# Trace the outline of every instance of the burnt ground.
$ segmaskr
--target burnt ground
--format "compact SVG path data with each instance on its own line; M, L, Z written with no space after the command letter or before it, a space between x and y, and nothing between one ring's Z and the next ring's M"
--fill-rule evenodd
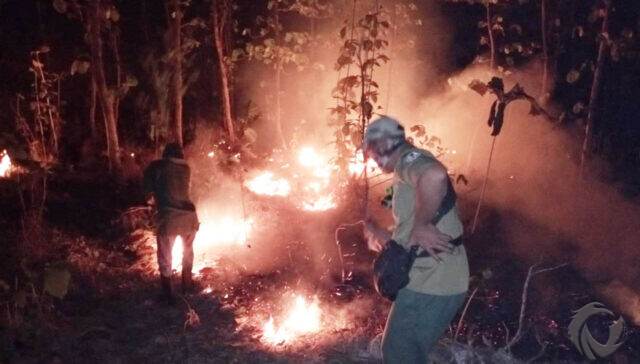
M390 304L375 293L367 273L371 257L366 255L355 267L353 280L344 287L334 277L317 284L307 277L305 285L297 267L304 264L304 253L289 266L262 273L249 272L221 258L199 276L200 285L212 290L179 298L177 306L169 307L158 300L159 286L154 269L152 238L139 230L127 231L115 224L127 203L113 194L121 196L132 187L90 180L91 190L87 190L87 182L52 181L58 192L49 196L44 233L48 249L40 255L47 261L28 260L25 251L7 243L7 264L3 265L0 348L0 362L5 363L334 363L379 363L379 340ZM572 314L571 310L598 298L589 284L570 266L533 278L529 289L527 310L523 324L523 336L508 353L504 351L505 343L517 331L523 284L530 262L510 255L499 232L500 212L489 208L482 229L466 242L472 273L471 288L477 289L458 332L456 317L433 355L434 362L512 362L523 361L576 363L586 361L569 342L566 330ZM266 344L261 340L261 327L268 315L278 316L282 309L278 300L292 291L318 297L323 311L324 329L317 333L300 337L292 343L276 345ZM53 261L65 261L71 277L67 293L61 300L43 291L42 271ZM640 357L640 335L637 328L629 325L624 343L616 353L601 362L636 363ZM7 239L20 239L18 212L2 221ZM606 318L592 329L596 338L606 337L609 322ZM3 189L3 200L11 207L10 196L12 187ZM451 342L457 330L456 344ZM543 262L548 266L558 262ZM31 277L24 271L35 272Z

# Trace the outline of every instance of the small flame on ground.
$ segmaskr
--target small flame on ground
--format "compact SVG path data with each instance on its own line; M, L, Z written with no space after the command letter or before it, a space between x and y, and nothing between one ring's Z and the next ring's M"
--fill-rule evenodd
M313 176L326 180L330 179L331 174L331 168L325 159L316 152L313 148L309 147L303 147L299 153L299 162L302 166L309 167L313 167Z
M280 326L276 328L273 317L270 317L269 321L263 326L263 333L262 340L267 343L274 345L283 344L291 341L298 336L318 331L321 327L321 311L318 302L309 303L302 297L297 295L294 307L288 312L287 316Z
M273 196L286 196L290 193L291 189L290 185L288 181L284 179L274 179L273 173L269 172L265 172L253 179L245 182L245 186L254 193L259 194Z
M334 200L332 194L327 196L320 197L313 201L307 201L303 202L303 208L308 211L325 211L336 207L337 206Z
M253 225L253 219L241 220L237 220L227 216L216 222L213 221L201 224L196 236L194 244L195 248L193 249L204 248L208 246L223 244L223 245L234 244L240 245L245 244Z
M196 275L198 271L206 266L210 266L211 262L198 261L201 257L206 255L210 247L221 245L229 245L231 244L242 245L246 243L253 224L253 220L249 219L245 221L237 220L227 216L223 218L217 223L205 223L200 226L193 243L194 255L194 261L193 270ZM177 236L174 241L172 252L172 269L178 271L182 269L183 245L183 237Z
M12 164L11 159L8 154L6 150L5 150L1 153L0 154L1 158L0 165L0 177L8 177L10 173L12 168Z

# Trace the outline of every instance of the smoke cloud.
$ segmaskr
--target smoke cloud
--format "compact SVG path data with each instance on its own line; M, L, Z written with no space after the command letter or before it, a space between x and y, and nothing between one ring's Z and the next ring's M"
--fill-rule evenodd
M640 279L640 210L639 205L618 195L614 187L601 182L601 171L588 170L584 179L580 179L578 168L580 141L575 130L529 114L529 104L518 101L508 105L503 130L496 140L485 200L485 208L499 211L499 225L491 229L507 238L509 253L534 263L542 257L569 263L607 299L636 323L640 325ZM486 123L493 96L481 96L466 87L474 78L486 82L494 76L503 77L507 89L519 82L530 95L539 95L541 71L540 63L536 61L507 75L497 74L482 65L474 65L454 74L450 74L448 50L451 46L450 26L441 15L437 1L426 2L418 9L422 22L390 32L391 44L386 51L392 61L374 72L374 79L380 85L379 112L398 118L405 126L424 125L428 134L440 138L441 146L452 151L441 158L452 172L464 174L469 181L468 186L459 183L456 187L462 199L477 201L493 141ZM300 72L293 70L284 72L282 82L282 117L285 133L297 145L315 144L326 155L333 155L329 108L336 105L330 94L340 76L332 68L339 51L338 29L348 14L343 12L335 20L316 24L314 31L330 41L309 55L312 61L324 65L323 69ZM258 216L281 216L268 222L266 217L258 223L262 241L279 241L267 247L233 248L227 252L255 269L271 269L286 260L276 246L291 241L307 241L314 251L318 267L326 263L327 251L335 260L333 230L340 221L340 216L315 220L315 226L304 225L285 234L274 221L286 224L296 212L275 211L286 208L274 202L271 210L261 212ZM258 149L264 151L279 147L273 125L273 103L274 71L262 65L246 64L239 70L236 86L244 97L239 101L243 106L250 99L259 107L263 116L255 127L258 132ZM241 216L242 206L238 181L221 176L215 183L215 190L204 194L198 205L213 211L235 209L234 216ZM372 8L360 4L356 18ZM464 218L469 226L473 211L467 210ZM490 223L481 214L480 230ZM393 8L382 2L391 17ZM378 194L387 185L383 184L374 189ZM469 245L468 250L484 248ZM381 216L382 221L389 221L389 216Z

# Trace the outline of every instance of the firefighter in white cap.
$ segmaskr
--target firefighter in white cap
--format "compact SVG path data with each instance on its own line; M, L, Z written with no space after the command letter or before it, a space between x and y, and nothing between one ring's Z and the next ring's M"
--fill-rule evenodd
M371 250L379 250L388 241L393 240L408 250L413 245L420 246L422 252L414 262L409 274L409 284L398 292L388 317L383 337L383 355L385 363L427 363L429 353L444 332L464 301L468 289L469 273L467 257L462 242L463 227L455 203L455 195L445 167L429 152L415 147L406 140L404 129L397 120L387 117L381 117L370 124L366 130L363 146L364 153L375 160L383 171L394 174L392 204L392 212L395 224L393 231L386 230L369 218L366 222L366 232Z

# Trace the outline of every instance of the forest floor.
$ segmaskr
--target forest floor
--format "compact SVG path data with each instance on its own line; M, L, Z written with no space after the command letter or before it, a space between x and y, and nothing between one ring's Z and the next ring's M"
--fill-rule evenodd
M377 362L368 350L369 343L384 320L384 312L378 312L379 318L370 322L371 327L359 327L353 325L348 329L321 336L326 342L313 338L305 338L292 347L287 344L270 346L261 343L259 329L239 325L239 312L245 312L252 301L257 301L264 296L259 290L281 290L284 280L268 277L247 277L233 285L220 284L215 278L217 274L212 268L199 279L200 286L216 287L210 291L183 296L178 293L176 305L170 306L161 298L158 277L142 275L133 268L131 259L122 252L95 247L76 240L70 250L69 258L73 262L71 286L67 297L55 303L55 309L39 319L24 317L21 327L7 330L2 334L5 353L2 359L9 363L235 363L326 362ZM366 296L357 299L368 300L372 298ZM178 283L179 275L173 278Z
M49 196L46 245L54 251L48 259L66 262L70 275L68 291L61 300L43 291L41 277L25 285L3 280L0 328L0 364L129 363L380 363L380 341L390 303L376 294L367 275L356 275L351 285L301 284L300 273L290 266L259 273L238 270L234 264L221 258L200 271L197 277L202 292L179 297L175 306L169 306L159 299L160 289L156 269L153 233L148 229L137 229L124 234L112 231L111 221L123 212L112 206L123 191L91 181L58 180L50 184L58 192ZM477 292L469 307L456 340L452 341L459 314L432 354L433 362L494 363L519 362L516 358L546 362L582 363L586 361L569 342L565 331L572 314L569 308L594 299L587 284L571 269L549 273L533 282L523 329L523 337L508 354L502 347L517 328L527 264L505 253L499 234L484 229L467 242L472 274L471 285ZM282 298L295 294L317 297L322 313L321 329L283 343L265 343L263 326L270 316L278 317L283 311ZM637 363L640 334L634 326L627 333L625 345L604 362ZM554 304L537 304L554 285L559 290ZM13 270L28 271L21 262ZM179 292L179 278L176 274L174 281ZM497 218L498 213L490 213L488 219ZM3 277L11 272L7 263ZM91 185L90 193L80 186Z

